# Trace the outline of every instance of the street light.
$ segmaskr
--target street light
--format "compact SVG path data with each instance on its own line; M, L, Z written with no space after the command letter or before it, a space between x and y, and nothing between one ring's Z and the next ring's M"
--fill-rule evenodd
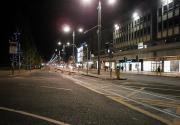
M134 21L138 20L140 17L138 12L134 12L132 16Z
M115 24L114 27L115 31L118 31L120 28L121 27L117 24Z
M73 28L73 34L72 32L73 40L73 45L72 43L73 49L73 65L75 62L75 48L74 50L75 44L75 31ZM63 30L65 33L69 33L71 31L71 27L68 25L64 25ZM78 32L82 33L84 31L83 28L79 28L78 31ZM70 44L71 43L67 43L68 47Z
M108 4L110 5L114 5L115 4L117 0L108 0Z
M62 43L60 42L58 42L59 47Z
M100 75L100 70L101 66L100 61L100 53L101 39L101 35L102 21L101 23L102 19L101 21L102 13L102 7L101 0L99 0L98 7L97 6L98 12L98 75ZM111 5L115 4L116 0L105 0L107 1L109 5ZM93 1L91 0L83 0L84 3L88 4Z
M70 26L68 25L64 25L63 30L65 33L69 33L71 30Z
M70 46L70 42L67 42L67 46Z

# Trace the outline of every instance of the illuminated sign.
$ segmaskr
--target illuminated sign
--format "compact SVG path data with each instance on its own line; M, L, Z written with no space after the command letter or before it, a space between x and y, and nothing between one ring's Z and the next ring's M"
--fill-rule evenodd
M78 63L83 62L83 55L84 57L83 50L83 46L79 48L77 48L77 61Z

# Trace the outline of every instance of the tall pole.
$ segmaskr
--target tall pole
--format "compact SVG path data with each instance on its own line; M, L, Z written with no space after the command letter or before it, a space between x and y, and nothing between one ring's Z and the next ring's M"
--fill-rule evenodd
M20 60L21 56L20 53L21 55L20 46L20 42L18 42L18 60L19 66L18 64L19 68L19 72L20 74L21 64L21 58Z
M74 70L75 58L75 54L74 56L75 50L74 52L75 39L75 31L73 31L73 68Z
M101 11L102 7L101 9L101 1L99 1L98 10L98 75L100 75L101 64L100 61L100 55L101 41L101 24L102 26L101 21L101 13L102 15Z
M88 59L88 45L87 48L87 75L88 73L88 66L89 68Z

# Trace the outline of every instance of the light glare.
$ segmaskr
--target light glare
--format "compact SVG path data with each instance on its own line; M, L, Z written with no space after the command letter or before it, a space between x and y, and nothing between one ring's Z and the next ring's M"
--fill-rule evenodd
M140 17L138 13L136 12L133 13L133 18L134 20L138 20Z
M58 41L58 45L61 45L63 43L59 42Z
M70 26L66 25L63 27L63 31L66 33L70 32L71 29Z
M119 28L120 28L118 24L115 24L114 26L115 30L119 30Z
M83 28L80 28L79 27L78 32L82 33L83 32Z
M82 0L82 3L85 4L89 4L93 1L91 0Z
M111 5L115 4L116 2L116 0L108 0L108 4Z
M67 42L67 46L70 46L70 42Z

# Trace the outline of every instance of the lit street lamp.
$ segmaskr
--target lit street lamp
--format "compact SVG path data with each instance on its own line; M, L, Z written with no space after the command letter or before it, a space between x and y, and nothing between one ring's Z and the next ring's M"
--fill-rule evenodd
M98 12L98 75L100 75L101 64L100 61L100 53L101 39L102 41L101 35L102 21L101 23L102 19L101 21L102 13L102 7L101 0L99 0L98 7L97 6ZM116 0L106 0L110 6L111 5L112 5L116 3ZM88 4L93 0L83 0L83 2Z
M74 29L72 33L73 39L73 45L72 43L73 49L73 65L75 62L75 48L74 50L75 44L75 31ZM63 31L66 33L69 33L71 30L70 26L66 25L63 27ZM78 31L78 32L82 33L84 31L83 28L79 28ZM68 47L70 44L71 43L67 43Z

